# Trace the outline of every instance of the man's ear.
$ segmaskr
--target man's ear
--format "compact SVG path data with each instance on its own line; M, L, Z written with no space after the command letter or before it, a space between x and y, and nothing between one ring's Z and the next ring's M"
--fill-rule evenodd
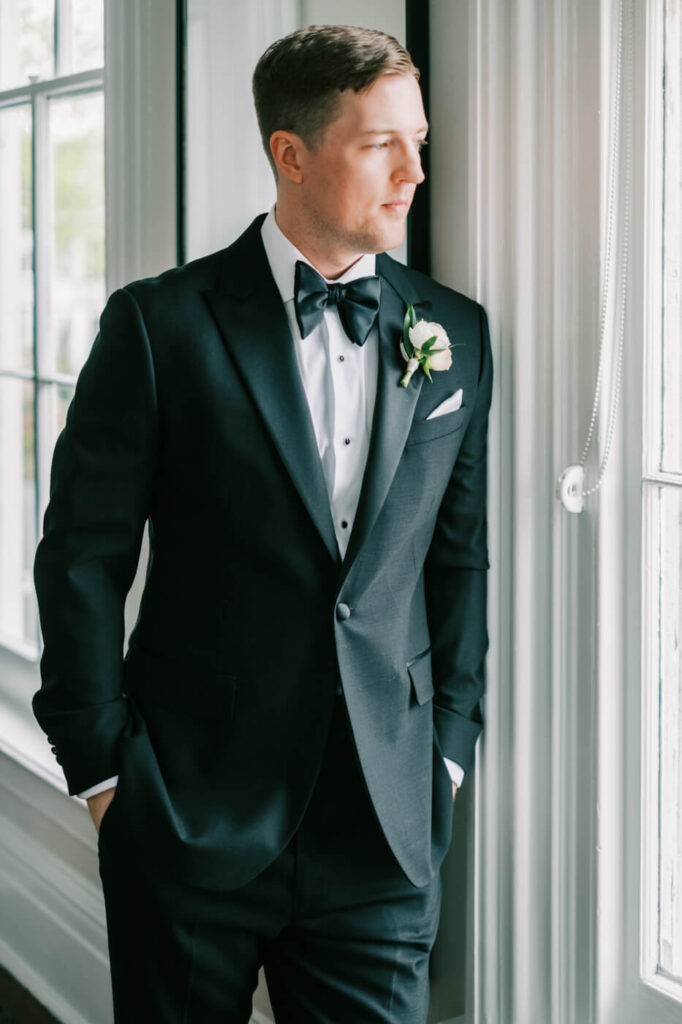
M270 136L270 150L277 169L278 174L295 183L301 183L303 179L303 163L302 158L305 150L305 146L300 137L290 131L278 130Z

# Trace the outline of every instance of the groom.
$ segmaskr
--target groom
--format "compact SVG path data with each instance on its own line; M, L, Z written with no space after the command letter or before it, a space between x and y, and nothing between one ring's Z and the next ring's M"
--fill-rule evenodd
M323 26L300 30L270 46L257 65L253 85L260 130L277 182L276 206L226 249L149 279L134 282L110 295L54 454L50 501L34 568L45 645L34 709L66 774L70 793L85 796L98 831L116 1017L123 1024L248 1022L259 966L264 965L277 1022L345 1024L425 1022L428 1003L428 961L438 925L441 863L450 842L453 794L471 762L480 728L486 645L486 434L492 375L486 316L480 304L398 264L384 253L402 242L427 130L416 70L407 52L389 35L355 28ZM151 552L139 615L123 658L123 611L148 522ZM404 315L412 306L418 324L402 350Z

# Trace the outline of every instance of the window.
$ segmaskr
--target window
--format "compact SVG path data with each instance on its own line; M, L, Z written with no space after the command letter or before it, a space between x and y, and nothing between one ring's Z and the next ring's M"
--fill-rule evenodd
M665 0L662 46L661 109L662 158L658 170L660 265L655 278L659 299L660 318L651 345L645 405L649 415L643 484L643 522L646 558L645 569L645 689L649 732L645 773L650 778L649 793L647 853L644 859L645 883L649 888L649 921L645 921L649 980L682 999L682 510L682 366L681 329L682 243L680 228L682 221L682 3L678 0Z
M104 99L103 82L103 0L0 0L0 313L0 631L0 643L33 657L38 651L38 627L32 577L33 557L49 489L49 472L54 442L62 427L78 373L96 333L99 313L105 301Z

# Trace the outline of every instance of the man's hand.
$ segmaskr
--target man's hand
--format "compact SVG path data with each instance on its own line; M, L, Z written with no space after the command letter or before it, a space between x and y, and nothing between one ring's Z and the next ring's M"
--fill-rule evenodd
M87 798L87 804L97 832L99 834L101 822L107 809L113 798L116 787L112 787L101 792L91 797Z

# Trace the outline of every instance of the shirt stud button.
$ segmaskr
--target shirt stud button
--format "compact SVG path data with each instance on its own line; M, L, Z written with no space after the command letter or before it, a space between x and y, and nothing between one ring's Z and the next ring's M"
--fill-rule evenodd
M347 437L344 440L344 444L346 445L350 445L351 441L351 439Z
M348 521L344 519L344 520L341 521L341 527L345 529L346 528L348 527Z

